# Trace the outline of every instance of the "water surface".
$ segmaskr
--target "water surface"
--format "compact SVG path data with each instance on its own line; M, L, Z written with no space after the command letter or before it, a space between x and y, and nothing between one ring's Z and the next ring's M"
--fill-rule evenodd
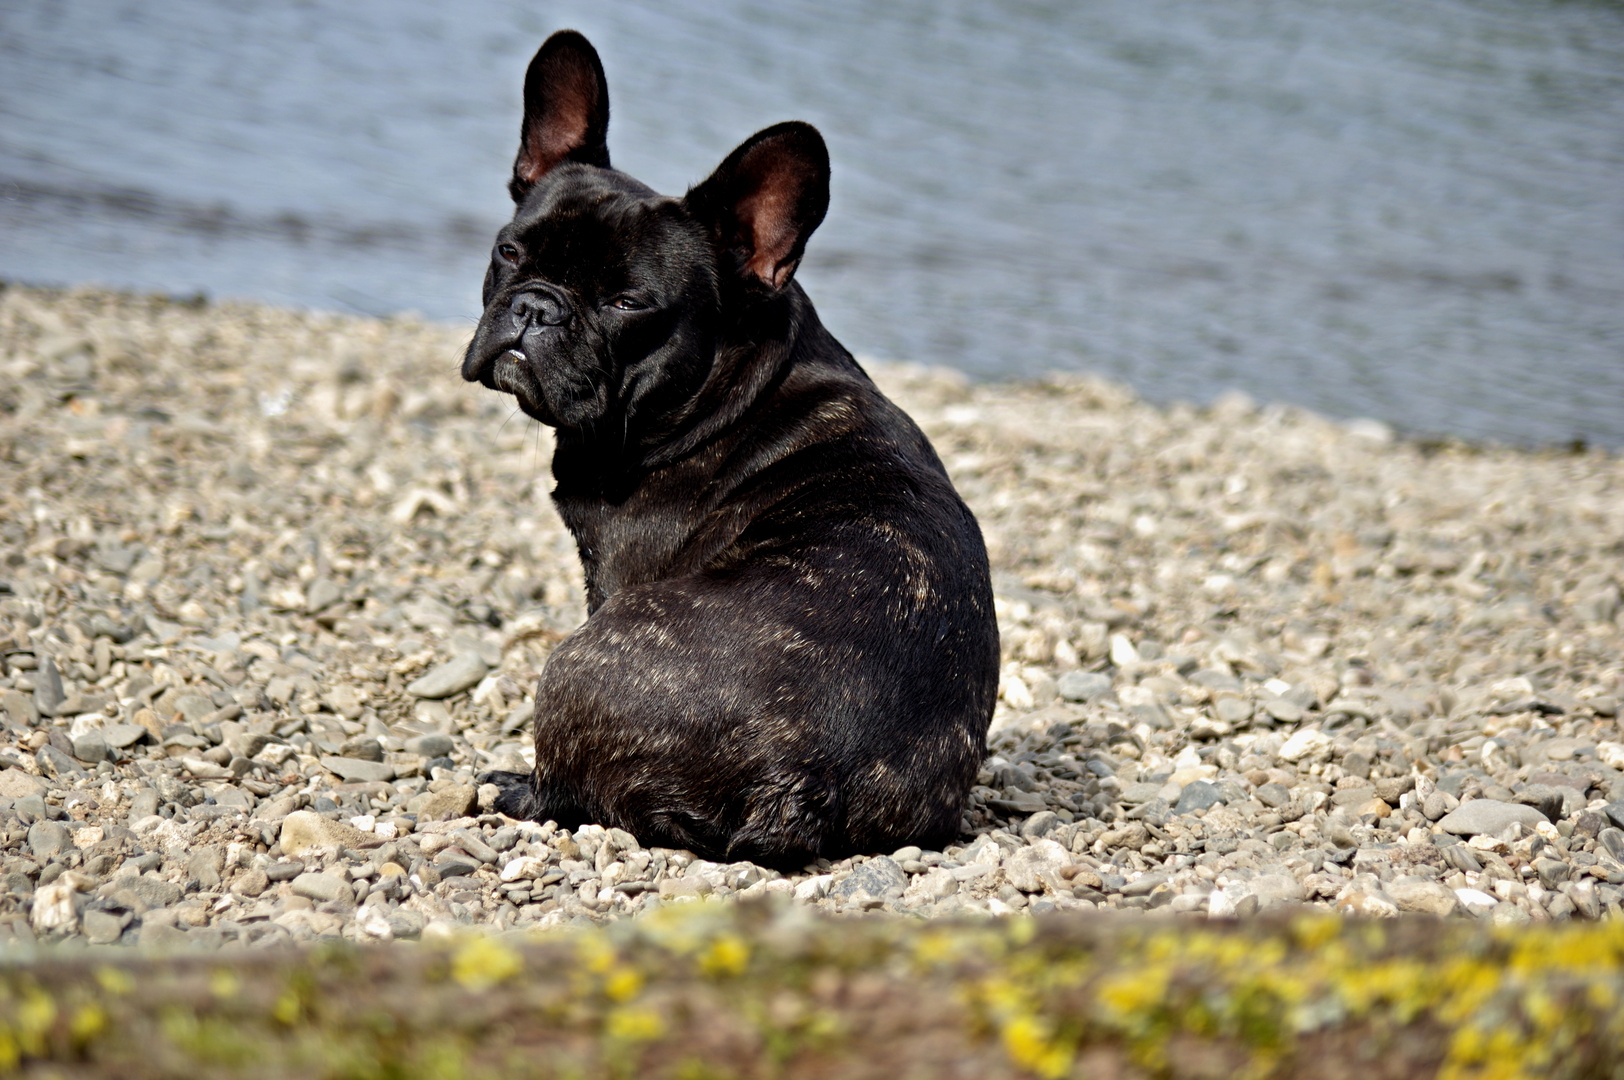
M1152 400L1207 400L1228 387L1342 416L1375 416L1406 430L1533 443L1585 440L1624 447L1624 8L1609 3L1449 0L1190 3L1183 0L1103 0L1089 4L720 0L606 4L315 0L294 4L0 0L0 277L33 282L103 284L374 313L411 309L471 326L491 234L511 210L502 188L516 143L523 66L548 32L575 25L600 48L612 86L614 163L665 191L683 191L753 130L790 117L815 122L829 141L835 170L832 207L800 274L825 320L857 354L952 365L984 378L1084 369L1123 378Z

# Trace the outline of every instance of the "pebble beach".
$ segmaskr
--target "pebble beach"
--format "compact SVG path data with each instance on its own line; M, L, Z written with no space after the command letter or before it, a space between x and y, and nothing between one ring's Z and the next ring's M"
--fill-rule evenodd
M1098 908L1154 910L1181 919L1230 919L1307 907L1372 918L1413 913L1506 925L1624 918L1624 458L1605 449L1530 450L1408 439L1373 421L1341 422L1231 394L1207 407L1151 407L1117 384L1070 376L1030 384L980 384L928 366L867 364L876 381L923 426L983 528L993 563L1004 664L989 750L955 845L817 862L795 875L653 847L620 830L514 821L495 814L481 771L528 768L530 695L550 649L586 617L573 542L550 507L550 435L456 370L470 327L302 313L258 306L6 286L0 296L0 943L217 950L332 938L377 941L610 921L719 898L769 897L835 915L1009 917Z

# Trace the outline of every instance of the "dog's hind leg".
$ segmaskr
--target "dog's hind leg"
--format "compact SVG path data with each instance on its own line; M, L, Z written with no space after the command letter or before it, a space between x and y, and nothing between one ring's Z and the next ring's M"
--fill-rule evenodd
M746 859L774 867L799 869L820 856L845 846L841 832L842 801L838 784L830 778L807 770L778 775L752 788L748 794L743 823L728 842L727 856L731 860Z
M477 784L494 784L500 790L493 808L498 812L517 820L536 820L540 809L539 800L536 793L534 774L503 771L491 771L477 775Z

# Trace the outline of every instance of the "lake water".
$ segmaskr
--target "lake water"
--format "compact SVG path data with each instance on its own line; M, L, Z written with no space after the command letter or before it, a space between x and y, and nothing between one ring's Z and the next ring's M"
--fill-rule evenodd
M800 274L826 322L856 354L951 365L983 378L1085 369L1125 380L1151 400L1204 402L1229 387L1343 417L1374 416L1405 430L1544 445L1576 439L1624 447L1624 6L1496 0L984 2L727 0L613 4L314 0L284 4L0 0L0 278L41 283L85 282L381 314L406 309L472 326L491 234L510 211L503 188L516 143L522 75L529 56L551 30L574 25L600 48L610 80L614 163L664 191L681 192L756 128L794 117L820 126L834 161L833 203Z

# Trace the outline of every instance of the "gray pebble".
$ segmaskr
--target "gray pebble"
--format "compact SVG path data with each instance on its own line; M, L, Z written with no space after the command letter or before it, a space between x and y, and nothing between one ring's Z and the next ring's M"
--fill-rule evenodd
M1264 696L1259 702L1259 706L1271 717L1283 723L1295 723L1301 721L1306 714L1303 706L1285 696Z
M331 901L353 896L353 891L347 878L338 872L329 871L318 873L304 873L293 879L291 887L294 894L320 902Z
M135 745L148 735L147 729L137 724L114 723L106 725L101 731L102 736L108 746L117 749L122 749Z
M1173 809L1176 814L1189 814L1199 810L1207 809L1225 802L1224 796L1216 786L1208 782L1197 780L1184 786Z
M1113 688L1112 678L1104 673L1073 670L1066 672L1059 677L1056 684L1059 696L1069 701L1082 702L1090 702L1110 694Z
M463 652L436 666L406 687L407 691L417 697L429 699L443 699L475 686L490 670L483 657L471 652Z
M323 756L320 760L321 766L346 781L355 782L387 782L396 778L396 768L388 763L338 756Z
M31 825L28 831L28 844L35 859L43 864L74 848L70 832L66 826L58 822L47 820L40 820Z
M82 914L82 930L91 944L105 945L117 941L132 918L129 913L119 914L91 907Z
M1292 796L1290 790L1280 783L1269 782L1259 786L1256 792L1257 799L1266 806L1276 810L1282 808L1292 803Z
M109 756L109 747L102 732L92 729L72 741L73 749L73 756L81 761L93 764L106 760Z
M271 863L262 868L268 881L274 883L293 880L304 872L306 864L298 858Z
M47 655L42 657L34 676L35 686L33 700L34 706L41 715L48 717L56 717L58 707L65 701L66 696L60 674L52 657Z
M404 744L405 752L428 758L435 758L449 755L454 748L454 742L451 736L441 733L434 732L407 739Z
M860 891L874 897L901 896L908 883L907 876L892 858L880 856L868 860L856 868L851 875L830 890L831 895L844 899L849 898Z
M1441 818L1438 823L1443 830L1456 835L1471 836L1483 834L1498 835L1513 823L1521 823L1525 830L1531 831L1539 824L1547 821L1546 817L1532 807L1489 799L1477 799L1463 803L1455 810Z

